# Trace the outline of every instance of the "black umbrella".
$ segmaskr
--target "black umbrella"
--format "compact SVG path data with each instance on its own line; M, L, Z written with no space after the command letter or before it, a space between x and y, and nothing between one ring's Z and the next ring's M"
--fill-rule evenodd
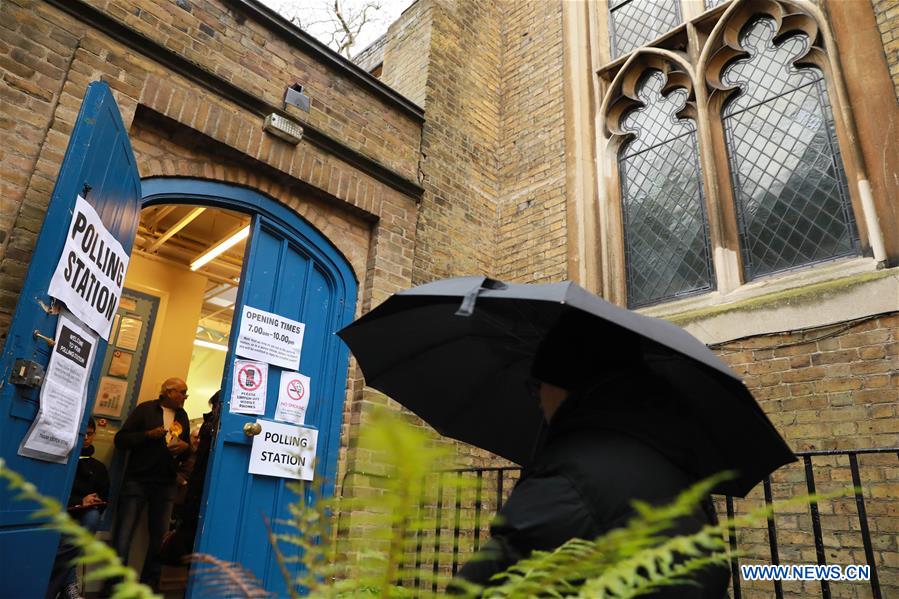
M612 346L618 340L640 345L644 364L663 381L694 429L683 434L703 436L705 451L691 471L702 478L724 470L735 470L739 476L718 486L717 492L743 496L775 469L796 459L740 379L699 340L675 325L614 306L571 282L548 284L507 284L481 276L441 280L397 293L338 333L351 349L363 371L368 386L378 389L411 410L443 435L466 442L526 466L541 428L541 413L526 390L531 364L539 343L565 313L581 310L607 325L609 336L596 342Z

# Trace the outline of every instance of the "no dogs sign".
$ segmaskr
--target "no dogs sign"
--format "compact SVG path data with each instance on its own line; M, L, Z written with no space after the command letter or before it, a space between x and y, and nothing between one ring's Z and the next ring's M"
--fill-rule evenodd
M264 415L265 411L267 379L268 375L268 364L259 362L244 360L235 360L230 403L230 412L247 414Z

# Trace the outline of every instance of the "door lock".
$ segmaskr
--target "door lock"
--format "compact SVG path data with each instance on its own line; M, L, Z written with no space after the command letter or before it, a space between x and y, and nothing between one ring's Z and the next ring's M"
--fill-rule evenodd
M251 437L255 436L261 433L262 429L261 424L257 423L246 423L243 427L243 431L246 436Z

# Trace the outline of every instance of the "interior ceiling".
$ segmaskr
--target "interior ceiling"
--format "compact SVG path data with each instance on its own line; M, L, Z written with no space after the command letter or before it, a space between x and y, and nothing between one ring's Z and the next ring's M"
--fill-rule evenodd
M163 205L144 209L141 213L141 218L135 243L136 251L141 255L166 262L181 268L189 269L191 263L207 251L249 224L251 219L244 214L228 210L187 205ZM195 271L208 278L201 315L202 338L212 341L222 341L215 338L218 331L226 336L230 328L246 243L244 239Z

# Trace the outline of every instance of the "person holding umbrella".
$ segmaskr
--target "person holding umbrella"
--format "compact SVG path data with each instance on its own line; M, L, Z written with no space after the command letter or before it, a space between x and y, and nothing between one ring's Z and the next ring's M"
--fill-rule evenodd
M622 525L637 514L631 505L635 499L654 504L667 504L696 479L685 458L690 451L709 449L692 447L696 440L680 438L681 418L672 402L664 398L664 386L643 366L639 343L631 339L609 344L604 342L612 333L607 325L580 312L566 313L538 347L531 369L532 388L546 425L532 460L491 527L491 537L483 549L460 570L458 577L481 586L490 586L491 578L537 550L550 551L575 538L592 540ZM702 571L691 586L671 586L648 596L656 598L724 599L730 575L725 566ZM697 511L666 532L670 536L694 533L714 521L714 509ZM623 414L618 402L628 401L630 414Z
M482 582L535 549L551 549L574 537L591 539L628 521L633 499L663 504L694 483L726 471L733 475L715 485L712 492L743 497L774 470L797 459L742 382L708 347L679 326L615 306L570 281L546 284L509 284L482 276L440 280L397 293L338 333L353 352L365 376L366 385L379 390L412 411L441 434L479 447L523 466L523 477L502 509L503 522L493 527L492 554L466 565L460 574L467 580ZM699 587L673 587L672 597L724 597L728 573L718 569L703 573ZM678 523L671 536L697 530L714 517L701 511ZM529 389L539 401L527 401Z

